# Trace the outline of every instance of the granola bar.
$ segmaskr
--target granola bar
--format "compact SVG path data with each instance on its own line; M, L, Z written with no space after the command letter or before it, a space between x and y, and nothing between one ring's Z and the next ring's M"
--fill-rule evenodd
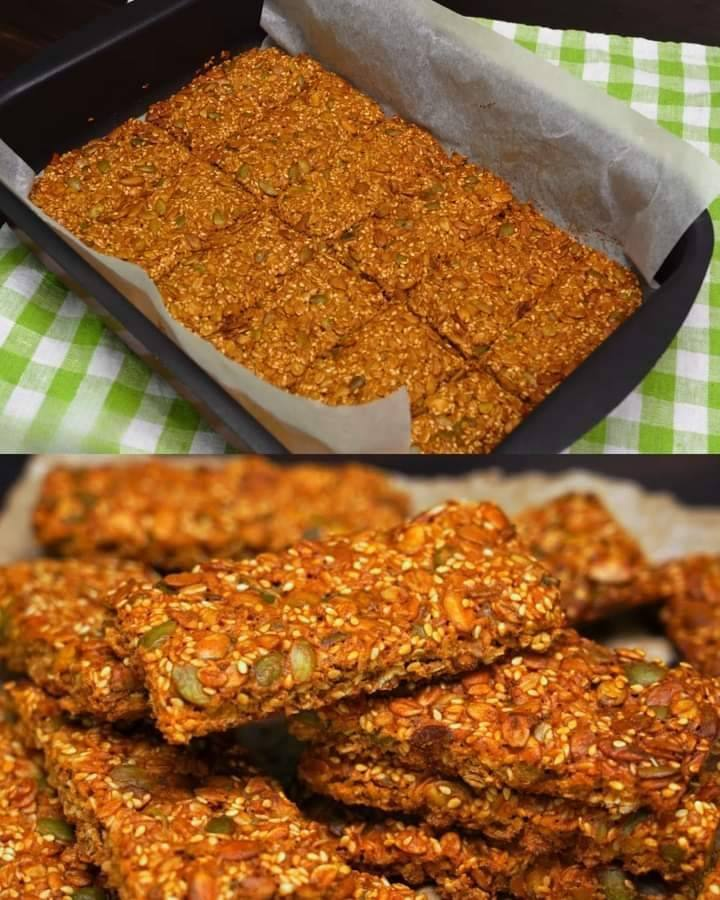
M619 523L595 494L568 493L540 506L526 510L516 520L520 535L537 558L543 561L560 582L562 602L570 623L585 622L600 618L614 611L653 602L662 596L661 575L651 566L638 542Z
M325 741L338 734L361 755L369 748L381 747L383 753L409 767L460 778L476 790L507 787L530 793L576 800L623 815L644 807L658 812L675 810L706 762L718 733L717 685L683 664L674 669L646 660L640 650L613 651L568 631L545 655L530 651L480 670L456 682L430 685L411 696L388 698L383 696L345 700L312 715L291 719L291 730L301 739Z
M104 900L105 894L91 868L79 858L72 828L66 820L56 794L47 783L39 755L28 751L21 740L7 696L0 693L0 805L2 809L0 828L0 895L7 900L29 900L35 898L67 897L73 900Z
M471 245L470 240L483 230L489 222L505 208L512 198L509 187L502 179L459 158L454 158L448 163L443 163L442 168L450 167L446 175L435 180L417 196L399 196L385 202L367 220L360 222L347 232L334 250L346 265L374 279L389 294L409 290L429 275L440 261L449 257L462 258ZM432 301L435 305L448 287L443 278L439 286L436 279Z
M412 412L418 413L443 382L461 369L463 362L461 357L438 339L434 332L401 305L393 304L369 322L348 345L339 345L327 355L319 358L309 365L302 376L292 387L295 393L332 405L359 405L380 399L403 387L408 390Z
M123 661L114 654L108 642L106 632L112 621L112 615L105 603L105 594L132 577L143 581L150 576L150 570L139 564L106 558L90 561L41 559L16 563L0 568L0 657L12 672L25 673L50 693L61 698L62 707L75 714L91 713L112 720L134 718L143 713L147 706L143 685Z
M533 860L513 849L499 848L478 838L450 831L438 836L425 827L390 820L376 825L350 825L340 841L346 858L354 865L396 873L411 885L435 884L440 898L459 898L463 900L481 900L507 895L526 899L567 897L573 900L631 900L638 896L633 879L621 869L613 866L591 867L560 857L549 857ZM673 888L673 898L690 897L691 893Z
M441 179L456 163L448 158L441 145L427 131L398 119L388 119L347 144L340 147L327 167L312 171L290 186L278 200L276 213L287 223L308 235L320 238L343 240L351 235L353 227L398 194L419 195Z
M206 245L225 229L242 221L247 228L255 219L257 203L228 176L201 160L193 159L180 169L176 176L169 178L146 198L124 211L123 215L94 219L83 232L83 241L96 250L137 264L144 268L153 279L163 276L181 261Z
M376 286L346 270L341 264L323 254L285 278L275 295L260 308L248 311L245 315L229 318L224 325L223 330L212 338L214 344L226 355L240 362L265 379L281 387L290 387L317 358L342 342L346 341L385 306L385 299Z
M714 677L720 675L720 557L705 554L673 561L661 567L660 576L667 591L668 600L661 613L669 636L689 662L706 675Z
M130 119L105 137L90 142L83 147L53 158L42 174L36 179L29 198L48 215L80 237L97 221L112 221L124 215L170 178L174 177L190 159L188 151L161 130L142 121Z
M157 285L170 314L184 325L202 336L207 336L219 330L231 318L259 305L267 294L275 291L282 283L283 277L313 259L317 249L311 242L289 229L269 213L259 212L237 226L223 231L207 244L183 259Z
M181 143L186 145L195 153L208 157L225 140L257 123L272 110L300 95L323 71L319 64L306 55L290 56L276 48L251 50L231 58L227 57L214 65L210 64L191 82L174 95L151 106L148 112L148 121L165 130Z
M556 582L518 544L508 520L495 505L448 503L391 530L298 544L284 553L264 555L237 563L217 561L165 579L163 585L140 585L116 592L119 628L136 663L143 671L158 727L170 742L185 743L193 736L227 729L282 711L286 713L323 706L360 691L370 693L491 662L507 650L522 647L546 650L564 617L558 607Z
M414 896L412 892L369 875L354 872L336 855L337 840L322 826L305 819L275 782L250 770L229 748L229 759L217 752L189 752L170 747L149 734L122 734L106 727L74 725L61 720L54 702L34 686L15 686L11 691L25 731L43 753L50 780L57 788L67 817L76 824L81 851L101 866L121 900L142 900L150 896L200 898L270 898L278 896L391 900ZM205 760L212 756L212 769Z
M522 403L502 388L486 371L463 369L454 377L442 384L426 401L424 410L414 418L412 428L413 443L423 452L448 454L467 453L491 453L522 420L525 411Z
M496 340L483 358L483 362L504 388L532 405L537 405L576 368L630 315L638 308L642 300L639 284L635 275L597 252L587 250L585 259L563 274L519 321Z
M172 465L160 462L54 469L46 476L34 514L35 537L48 551L56 555L87 557L104 551L119 557L140 560L163 571L185 569L215 556L229 558L284 548L305 537L314 539L369 528L386 529L402 521L408 511L408 498L378 471L360 465L326 466L308 464L282 468L261 457L247 456L218 467Z
M657 816L645 808L624 816L613 815L605 810L560 798L551 798L492 787L477 791L457 779L446 778L431 771L414 771L374 750L358 755L340 743L333 745L312 745L302 756L298 775L313 790L345 804L377 808L385 812L417 817L434 830L463 829L482 833L486 838L511 846L532 858L562 853L587 866L606 865L620 858L626 870L635 874L660 873L667 881L678 882L705 871L711 856L720 819L720 807L705 787L694 788L681 802L678 808Z
M485 235L466 246L465 251L452 257L429 276L409 297L410 308L471 359L482 359L497 338L532 308L538 299L559 275L577 260L583 248L568 234L555 226L531 206L514 203L492 222ZM507 187L504 196L510 197Z
M383 112L378 105L335 74L323 71L314 80L312 85L294 100L270 113L255 127L225 141L211 156L212 161L225 171L237 178L238 182L262 200L272 202L292 184L298 183L313 170L326 168L339 146L384 120Z

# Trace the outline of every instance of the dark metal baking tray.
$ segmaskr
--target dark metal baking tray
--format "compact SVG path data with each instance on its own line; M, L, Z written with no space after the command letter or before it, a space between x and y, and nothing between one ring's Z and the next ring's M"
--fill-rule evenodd
M223 50L239 51L258 45L264 37L259 25L262 0L142 0L112 13L52 47L0 84L0 136L38 172L45 166L53 153L65 151L100 135L185 83L205 60ZM499 453L558 453L583 435L616 407L650 370L676 334L694 302L711 258L714 240L712 222L706 210L687 231L662 268L658 287L639 311L626 322L535 411L498 449ZM282 454L286 449L218 385L40 220L30 207L0 183L0 216L11 223L50 258L66 280L79 286L84 296L131 348L168 379L236 449ZM463 9L462 0L443 0L449 8Z

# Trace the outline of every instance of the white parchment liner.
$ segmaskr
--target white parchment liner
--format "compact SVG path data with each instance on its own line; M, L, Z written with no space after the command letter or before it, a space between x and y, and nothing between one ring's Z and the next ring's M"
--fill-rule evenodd
M451 149L456 149L507 178L519 197L535 201L554 221L616 258L629 257L649 282L681 235L720 191L720 168L704 155L599 90L576 79L484 27L427 0L266 0L262 23L272 39L292 53L306 51L394 111L431 129ZM363 407L333 408L292 395L263 381L172 320L152 282L138 267L93 252L51 221L65 239L129 297L132 302L295 453L326 448L335 452L402 451L409 449L410 420L407 390ZM28 196L34 172L0 140L0 177L24 199Z
M507 475L496 469L488 469L460 477L420 478L393 475L393 481L410 495L414 512L420 512L448 499L493 500L511 516L530 505L538 504L568 491L587 491L597 493L621 523L636 536L651 559L659 562L675 557L703 552L720 553L720 508L686 507L669 494L650 492L633 482L596 474L577 468L568 468L564 473L550 474L530 471L519 475ZM143 461L141 456L131 458L95 456L48 455L34 457L7 497L4 508L0 513L0 564L37 555L40 551L32 532L31 513L37 499L42 480L51 468L56 465L81 466L108 464L125 465ZM605 640L613 645L639 646L653 656L671 660L675 654L668 640L649 633L640 623L636 626L625 621L616 629L610 629ZM163 461L181 465L223 465L228 459L221 457L163 457Z

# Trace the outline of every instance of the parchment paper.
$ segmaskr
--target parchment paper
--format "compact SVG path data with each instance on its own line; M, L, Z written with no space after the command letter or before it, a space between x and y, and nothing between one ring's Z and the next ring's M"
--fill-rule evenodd
M458 478L414 478L395 475L392 480L410 495L413 512L420 512L450 498L469 500L491 499L512 516L530 505L538 504L568 491L590 491L598 494L621 523L636 536L651 559L658 562L675 557L702 552L720 553L720 508L686 507L669 494L649 492L633 482L594 474L581 469L569 468L566 472L552 475L532 471L519 475L507 475L496 469L489 469ZM48 456L34 457L8 496L0 516L0 564L38 555L40 551L32 533L31 516L42 480L54 465L81 466L108 464L127 465L142 461L142 457L133 457L130 461L114 456ZM667 639L652 632L645 624L643 613L627 615L603 631L597 638L613 646L638 646L653 657L673 661L675 651ZM223 465L227 460L220 457L189 458L164 456L163 460L178 465Z
M388 112L397 112L430 128L451 149L456 149L505 176L522 199L532 198L556 222L619 260L626 254L649 281L691 222L720 191L720 168L699 152L596 89L542 61L497 34L426 0L266 0L262 23L273 40L291 52L307 51L384 104ZM410 445L410 415L406 388L381 401L359 407L334 408L284 392L260 379L170 318L152 281L138 267L93 252L52 221L59 233L231 394L248 409L292 451L379 452L407 451ZM23 199L28 197L34 172L0 140L0 178Z

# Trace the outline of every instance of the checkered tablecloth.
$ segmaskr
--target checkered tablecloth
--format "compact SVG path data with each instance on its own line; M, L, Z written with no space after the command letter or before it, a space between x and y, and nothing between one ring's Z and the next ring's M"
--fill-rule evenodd
M102 326L99 320L4 229L0 233L0 450L46 450L116 452L222 452L228 448L195 412ZM602 88L720 162L720 48L666 43L487 21L483 23L549 61ZM612 414L575 445L570 452L720 452L720 242L709 274L684 328L652 372ZM716 230L720 236L720 200L711 208Z

